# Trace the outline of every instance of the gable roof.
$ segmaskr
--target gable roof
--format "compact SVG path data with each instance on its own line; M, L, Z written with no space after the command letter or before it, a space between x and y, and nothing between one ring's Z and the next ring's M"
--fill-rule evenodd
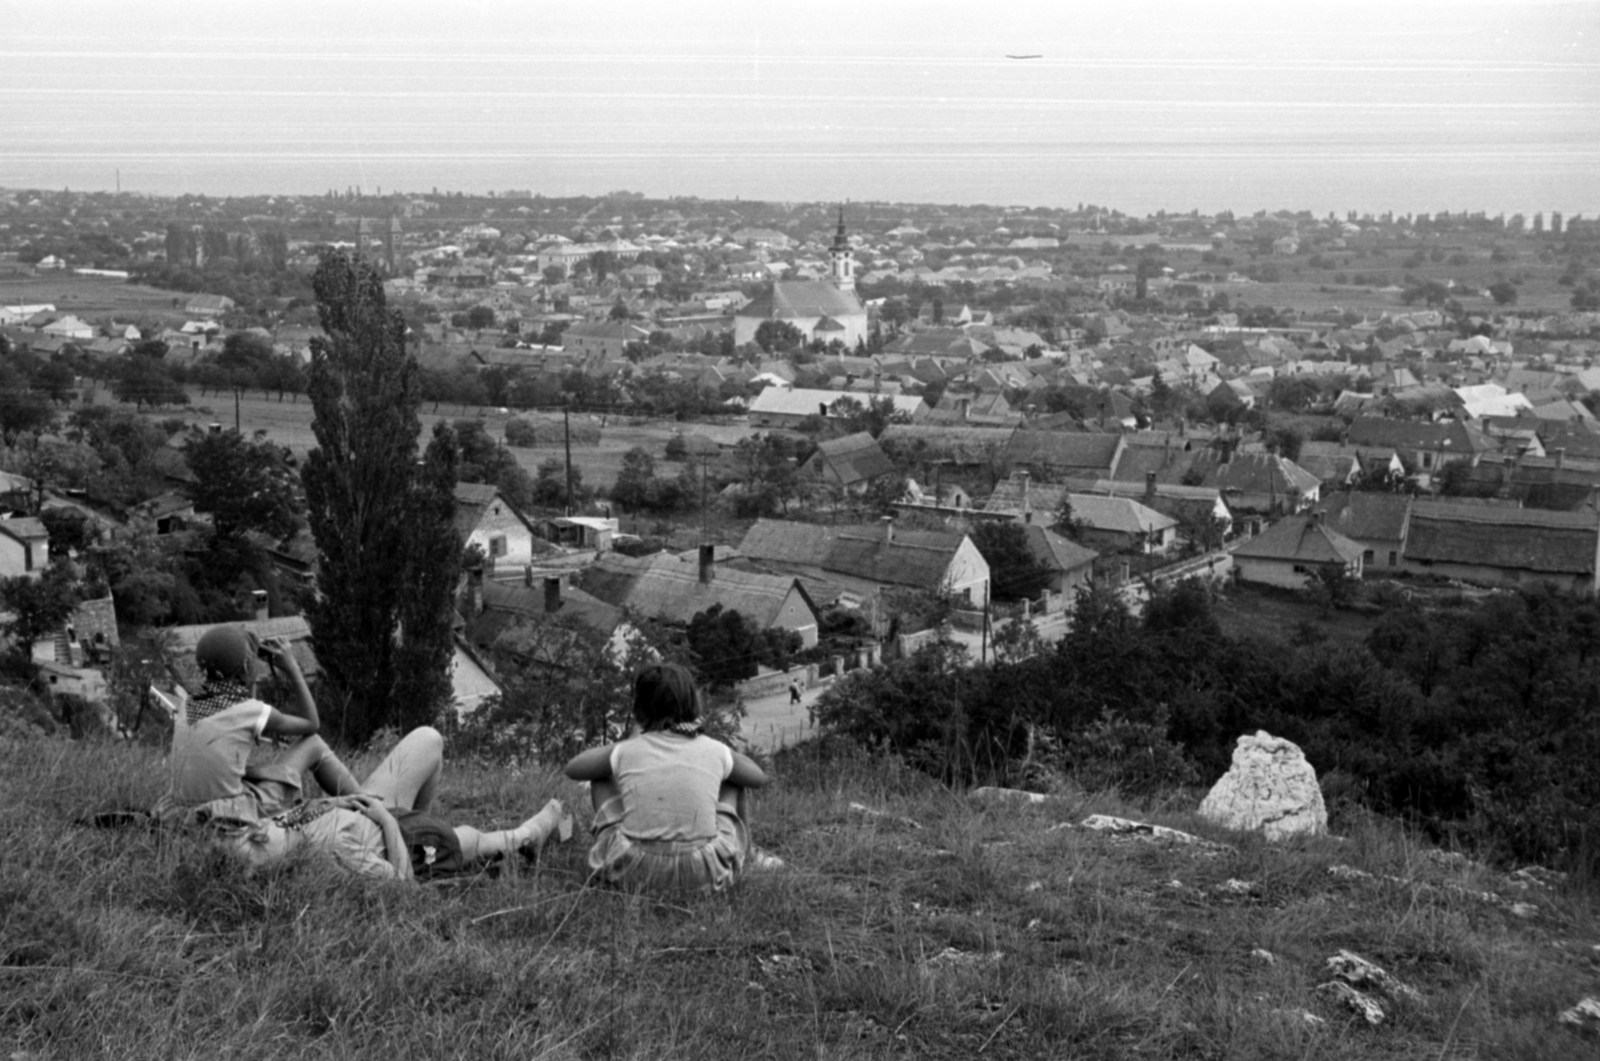
M797 590L814 617L817 609L794 576L767 575L717 565L709 582L700 581L697 563L688 563L667 552L633 559L608 552L578 575L582 589L604 602L669 622L687 624L697 614L718 603L726 610L736 610L763 630L774 626L789 594Z
M546 610L546 596L542 585L526 586L520 583L503 583L487 578L482 585L483 611L467 621L468 638L476 645L492 645L502 632L524 621L551 615L570 615L587 627L608 636L626 620L621 610L573 587L563 587L558 606L554 612Z
M813 567L874 582L929 588L939 584L967 536L957 532L896 530L891 541L884 529L874 526L831 526L760 518L746 534L739 547L740 553L751 560Z
M1178 525L1177 521L1130 498L1090 494L1069 493L1073 517L1092 529L1127 534L1138 534L1164 530Z
M494 484L485 484L460 482L456 484L454 494L456 503L454 521L455 530L468 536L478 525L486 509L498 500L508 512L524 524L532 534L535 530L528 518L503 498Z
M1203 485L1213 486L1224 493L1233 492L1252 494L1276 494L1285 498L1306 495L1320 488L1321 480L1293 462L1275 454L1235 454L1225 463L1212 450L1197 456L1191 467L1204 475Z
M1412 495L1354 491L1345 491L1323 499L1324 520L1327 525L1352 539L1398 541L1404 539L1412 502Z
M736 313L738 317L783 320L821 318L840 318L863 315L865 311L858 298L853 294L840 289L831 282L810 280L779 280Z
M786 521L761 518L747 532L738 547L739 554L753 560L816 566L820 567L832 540L838 532L838 527L794 521Z
M925 589L934 588L942 582L966 536L958 533L937 531L897 531L891 541L884 531L874 528L852 528L841 532L830 545L821 565L823 569L879 583Z
M823 464L827 465L844 485L848 486L893 473L896 468L870 433L863 431L822 442L806 466L818 472Z
M1069 572L1092 564L1099 554L1093 550L1081 546L1036 523L1024 523L1023 529L1030 552L1043 567L1056 572Z
M886 397L892 402L895 412L913 416L925 407L923 398L912 395L879 395L841 390L794 388L770 386L762 390L749 404L748 412L752 414L776 414L800 416L830 415L835 404L844 397L863 405L877 397Z
M1494 449L1493 443L1480 432L1458 421L1453 420L1431 423L1358 416L1352 420L1349 429L1350 444L1362 447L1378 446L1399 450L1436 450L1469 456L1474 452L1482 452Z
M1237 557L1285 561L1313 564L1350 564L1360 560L1365 552L1363 546L1328 526L1313 513L1286 517L1260 535L1236 547L1233 554Z
M1418 500L1413 503L1403 554L1407 560L1469 564L1520 570L1594 576L1600 541L1600 517L1590 512L1562 512Z
M1014 465L1044 466L1068 472L1074 470L1086 472L1103 473L1106 478L1111 478L1125 445L1121 434L1105 433L1079 433L1027 430L1014 432L1007 447L1007 460Z

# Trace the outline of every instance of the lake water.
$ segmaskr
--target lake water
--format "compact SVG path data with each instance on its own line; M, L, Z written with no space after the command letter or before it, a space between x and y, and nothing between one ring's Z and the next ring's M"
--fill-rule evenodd
M557 195L628 189L650 194L797 200L885 200L1065 206L1087 201L1131 212L1277 209L1600 213L1600 5L1547 3L1258 4L1025 5L996 12L976 5L620 5L597 12L580 5L386 5L382 20L329 4L240 5L227 19L151 17L184 5L121 6L65 4L12 9L0 47L0 186L127 188L165 194L517 188ZM73 7L92 7L95 17L60 16Z

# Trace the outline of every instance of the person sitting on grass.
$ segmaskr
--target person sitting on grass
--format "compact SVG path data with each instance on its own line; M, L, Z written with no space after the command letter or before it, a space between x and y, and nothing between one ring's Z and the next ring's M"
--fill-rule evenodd
M180 689L176 706L178 713L169 760L170 784L154 811L166 823L253 822L289 809L301 802L302 775L308 769L324 792L337 797L360 793L361 786L320 736L318 709L291 648L281 637L259 642L240 626L222 625L207 630L196 646L195 660L205 680L199 693L187 699ZM279 710L255 697L261 666L259 660L285 676L293 686L295 703L287 710ZM263 737L289 741L285 748Z
M538 813L512 829L485 832L469 826L452 826L430 813L443 769L443 737L433 727L421 727L408 733L363 783L361 794L314 800L230 833L224 843L254 865L269 864L301 850L331 857L344 868L361 875L403 880L458 876L515 851L532 861L553 834L563 841L571 837L571 820L560 801L551 798Z
M748 863L777 862L752 850L747 827L750 791L766 785L768 778L751 759L701 732L700 695L687 668L665 662L644 667L635 679L633 713L640 732L620 742L580 752L564 768L569 779L591 782L595 840L589 854L589 865L598 879L633 890L662 891L720 890L735 880Z

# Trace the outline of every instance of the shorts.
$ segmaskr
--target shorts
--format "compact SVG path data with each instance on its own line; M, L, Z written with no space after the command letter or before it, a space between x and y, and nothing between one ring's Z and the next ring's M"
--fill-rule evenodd
M708 839L685 841L650 841L630 839L624 832L620 820L599 826L587 860L597 878L630 891L673 892L721 891L734 881L743 868L750 847L748 831L738 814L724 807L718 807L716 835ZM605 822L608 817L603 807L596 821Z

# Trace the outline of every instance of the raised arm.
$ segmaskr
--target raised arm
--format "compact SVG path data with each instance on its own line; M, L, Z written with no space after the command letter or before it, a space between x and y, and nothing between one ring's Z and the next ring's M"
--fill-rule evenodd
M264 733L274 736L295 737L314 735L320 731L320 720L314 699L292 649L286 640L280 637L265 640L260 643L261 652L273 665L275 669L288 677L294 688L295 702L287 711L273 708L263 729Z

